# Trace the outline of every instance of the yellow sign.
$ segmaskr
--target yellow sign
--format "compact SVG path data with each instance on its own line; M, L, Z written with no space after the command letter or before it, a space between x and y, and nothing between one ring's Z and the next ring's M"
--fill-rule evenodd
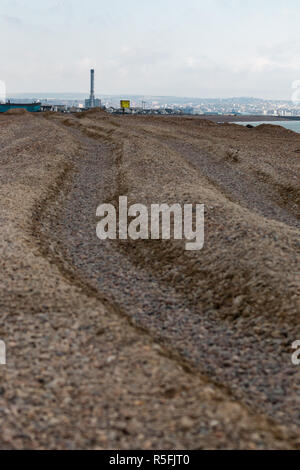
M129 108L130 108L130 101L128 100L121 100L121 107L122 109Z

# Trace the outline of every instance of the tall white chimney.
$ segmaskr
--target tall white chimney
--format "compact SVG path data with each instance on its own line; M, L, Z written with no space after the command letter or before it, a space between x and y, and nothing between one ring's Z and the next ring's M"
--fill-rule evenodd
M94 69L91 69L91 81L90 98L90 106L93 107L95 106L95 94L94 81L95 73Z

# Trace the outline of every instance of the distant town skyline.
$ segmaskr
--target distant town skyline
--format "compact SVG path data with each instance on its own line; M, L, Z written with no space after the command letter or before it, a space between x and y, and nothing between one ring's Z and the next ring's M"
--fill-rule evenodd
M125 98L130 100L130 104L131 112L139 112L142 110L151 110L160 114L173 113L178 114L217 114L224 115L228 114L245 115L275 116L292 117L300 117L300 103L286 100L265 100L257 98L245 97L237 97L220 99L188 97L177 97L137 95L132 95L100 95L101 103L108 111L112 112L120 108L120 103L121 99ZM66 110L83 108L87 105L85 93L65 93L32 94L22 94L9 97L13 102L20 102L27 103L38 99L44 106L56 106L58 105ZM99 106L98 101L95 106Z
M1 80L6 82L8 96L18 93L89 93L89 69L94 67L96 75L95 95L147 95L210 98L223 98L245 96L268 99L290 100L293 92L292 83L300 78L300 32L298 26L300 3L296 0L243 0L212 0L208 2L200 0L153 0L147 3L136 0L112 0L108 3L101 0L87 0L83 3L79 0L2 0L0 8L0 30L2 49Z

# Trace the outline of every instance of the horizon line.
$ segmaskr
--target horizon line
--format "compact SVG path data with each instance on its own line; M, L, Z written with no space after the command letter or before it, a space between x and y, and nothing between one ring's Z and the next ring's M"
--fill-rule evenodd
M217 97L210 97L192 96L170 95L146 94L123 93L107 94L97 94L96 92L96 96L101 97L101 96L108 97L130 96L135 97L146 97L169 98L192 99L214 100L218 100L241 99L255 99L265 101L283 101L292 102L292 99L282 98L265 98L253 96L239 95L241 96ZM13 95L23 95L21 94L32 95L34 98L34 94L45 95L49 94L53 95L57 94L72 95L84 95L88 97L88 93L84 92L55 92L51 91L43 92L24 92L11 92L6 96Z

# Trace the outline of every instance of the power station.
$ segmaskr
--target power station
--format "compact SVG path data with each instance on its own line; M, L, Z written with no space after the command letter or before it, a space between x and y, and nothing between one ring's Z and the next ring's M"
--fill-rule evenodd
M90 74L90 95L89 99L86 99L85 102L85 108L89 108L88 109L97 107L101 107L101 100L95 98L95 73L94 69L91 69Z

